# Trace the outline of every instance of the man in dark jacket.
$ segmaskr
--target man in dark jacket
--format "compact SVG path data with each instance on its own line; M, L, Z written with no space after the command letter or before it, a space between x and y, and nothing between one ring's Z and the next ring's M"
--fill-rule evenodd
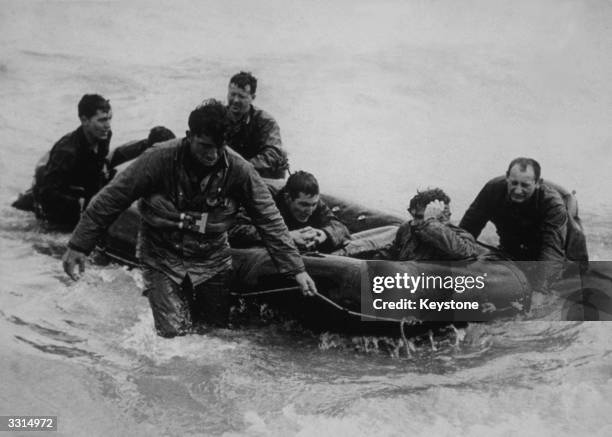
M262 177L274 179L284 179L288 167L288 160L282 145L279 126L272 116L266 112L253 106L252 103L256 96L257 80L250 72L240 72L230 79L227 96L229 128L227 132L226 139L229 146L252 164Z
M522 261L539 261L533 265L532 283L536 290L546 292L554 280L558 277L567 254L565 249L568 229L568 210L558 191L542 182L540 164L531 158L516 158L510 163L505 176L494 178L486 184L466 212L459 225L477 238L488 221L495 225L500 239L500 248L515 260ZM583 252L578 258L586 258L586 245L583 245ZM575 259L574 254L570 254L569 259Z
M51 149L47 163L37 171L33 192L36 209L40 216L52 222L73 227L78 221L82 209L108 180L108 172L106 166L106 159L109 149L112 113L109 101L97 94L85 94L78 103L78 113L81 123L79 128L61 138Z
M323 200L320 198L319 185L314 175L304 171L297 171L288 178L284 187L278 191L271 188L275 202L289 230L295 244L302 250L318 250L322 252L330 252L343 246L350 238L350 233L344 224L340 222ZM255 227L250 224L239 224L230 231L230 237L233 245L247 246L256 244L261 240Z
M264 182L253 168L245 160L223 145L226 126L226 108L218 101L207 101L190 113L188 135L147 151L119 175L96 196L84 213L71 238L64 259L64 269L72 278L78 278L74 271L77 265L82 272L87 254L94 248L96 241L118 216L136 200L141 199L141 208L156 203L155 198L160 198L175 209L177 219L151 220L151 216L159 213L157 209L146 208L139 238L139 252L145 285L145 293L149 298L158 334L167 337L187 334L193 326L192 310L203 309L202 317L208 322L226 326L229 312L229 287L231 260L227 232L240 203L253 219L279 272L294 276L305 295L316 291L315 284L305 271L303 262L295 246ZM199 223L195 227L188 217L197 217ZM190 297L195 295L195 304Z

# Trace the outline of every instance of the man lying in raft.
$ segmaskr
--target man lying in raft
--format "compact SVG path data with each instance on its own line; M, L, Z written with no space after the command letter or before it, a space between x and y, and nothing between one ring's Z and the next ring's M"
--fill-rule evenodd
M284 187L279 190L270 187L274 200L289 230L293 241L300 250L309 251L315 250L327 253L342 247L350 238L349 230L334 214L321 198L317 179L310 173L303 171L298 171L290 175ZM230 234L230 241L233 247L250 247L262 242L256 229L247 218L241 217L242 222L231 229Z
M226 109L222 103L210 99L195 109L189 116L187 137L164 143L166 147L152 147L115 178L93 199L83 214L69 242L69 247L63 258L64 270L74 279L78 279L75 267L83 271L87 255L94 247L98 239L120 214L136 200L142 199L141 204L148 203L155 197L161 197L179 214L180 220L176 221L161 217L161 224L156 220L142 222L138 243L146 294L149 300L158 334L165 337L184 335L192 330L195 315L208 323L220 326L227 326L229 311L229 282L232 263L226 230L241 204L253 219L271 256L280 272L294 277L305 295L317 292L314 282L306 272L301 258L265 184L251 164L223 145L226 126ZM193 218L197 214L199 220L195 228ZM170 226L164 226L163 221L170 221ZM145 216L156 212L147 210Z
M450 261L482 259L484 257L490 258L494 256L488 248L477 243L474 237L464 230L450 223L450 198L441 188L436 188L418 192L410 201L408 211L413 219L402 224L399 228L393 227L388 227L368 236L367 231L353 235L353 239L343 248L334 254L362 258L382 259L400 261Z
M577 207L574 197L564 189L542 180L540 164L535 159L520 157L511 161L505 175L493 179L486 183L461 220L460 226L477 238L488 221L492 222L496 227L500 242L500 249L518 261L539 261L532 264L534 271L531 275L534 289L548 294L550 286L559 276L566 259L586 263L588 259L585 237L578 217Z
M153 144L173 138L174 134L166 128L159 126L152 129L147 139L129 143L118 147L108 154L111 132L112 111L109 101L100 95L86 94L81 99L78 105L78 113L81 123L79 128L61 138L43 158L37 163L32 188L19 196L12 206L18 209L35 212L38 217L54 224L71 229L76 225L82 211L92 198L112 177L117 166L136 157Z
M478 244L473 236L466 231L450 223L450 198L441 188L435 188L419 192L410 200L408 211L414 219L400 225L393 243L389 251L390 259L401 261L413 260L420 261L432 260L437 261L472 260L490 254L490 250Z

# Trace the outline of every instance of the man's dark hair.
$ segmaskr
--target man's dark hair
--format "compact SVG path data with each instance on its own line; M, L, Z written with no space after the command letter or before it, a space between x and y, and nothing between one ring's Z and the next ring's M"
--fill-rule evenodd
M450 198L442 189L438 188L434 188L432 189L428 189L424 191L417 191L417 194L410 200L409 207L410 210L415 210L420 207L424 207L434 200L439 200L446 204L450 203Z
M514 165L518 165L521 171L526 171L527 166L531 166L534 171L535 180L536 182L540 180L541 172L541 168L539 163L535 159L523 157L519 157L512 160L507 169L506 176L509 176L510 171Z
M97 112L99 110L103 112L109 112L111 108L109 100L97 94L84 94L78 104L78 114L79 118L83 116L89 118L93 117Z
M256 91L257 87L257 79L249 72L240 71L242 72L236 74L232 76L229 83L234 84L240 88L245 89L248 84L250 87L250 94L254 95Z
M220 146L223 146L224 137L227 127L227 111L225 107L221 102L214 99L209 99L204 101L195 109L191 113L188 120L189 131L193 135L199 135L203 134L212 138L214 142Z
M295 199L299 197L299 193L303 193L309 196L313 196L319 194L319 187L316 178L310 173L303 171L297 171L289 176L286 183L285 188L291 199Z
M150 131L147 140L148 145L151 146L154 144L166 141L172 139L176 138L175 134L169 129L163 126L154 126Z

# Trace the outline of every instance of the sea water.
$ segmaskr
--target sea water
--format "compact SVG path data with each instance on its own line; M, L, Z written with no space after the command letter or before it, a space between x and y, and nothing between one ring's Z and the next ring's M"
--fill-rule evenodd
M138 272L115 266L90 266L78 283L67 280L59 260L69 236L43 230L29 214L11 209L10 202L30 184L34 163L60 137L78 126L76 103L83 93L99 92L111 100L113 111L113 145L147 136L148 128L162 123L181 136L190 110L206 97L224 98L229 76L241 70L252 71L260 80L255 102L278 120L293 169L315 172L323 190L401 215L417 188L440 186L451 196L454 219L458 220L486 180L503 173L510 159L525 154L541 161L544 176L577 192L592 259L612 259L611 149L612 89L612 4L607 1L332 1L145 1L0 1L0 6L0 347L0 415L57 415L60 435L370 436L375 435L612 435L612 324L601 322L577 323L536 319L470 325L446 336L414 343L408 352L388 346L385 339L313 334L282 325L216 331L169 340L156 337ZM490 227L483 238L495 242Z

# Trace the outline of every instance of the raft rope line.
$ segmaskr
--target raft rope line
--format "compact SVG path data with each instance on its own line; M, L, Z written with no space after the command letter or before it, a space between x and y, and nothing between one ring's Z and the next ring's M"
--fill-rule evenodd
M421 323L420 320L414 317L398 319L387 317L376 316L350 310L338 304L329 298L317 292L313 292L315 296L327 304L332 306L341 311L352 316L366 318L377 321L383 321L396 323L400 323L400 332L403 339L408 344L405 336L404 327L406 325L412 325ZM298 286L291 286L293 287L288 287L244 293L232 292L229 294L239 297L248 297L294 291L299 291L302 289ZM120 256L104 251L106 255L122 263L127 264L133 267L139 267L140 265Z
M326 303L341 311L353 316L367 318L379 321L385 321L389 322L400 323L403 331L404 324L413 324L420 323L420 320L414 317L399 319L371 315L355 311L350 310L338 304L329 298L323 295L318 292L314 292L314 295ZM246 297L270 294L293 291L299 291L302 289L298 286L288 287L245 293L231 292L232 295L240 297Z

